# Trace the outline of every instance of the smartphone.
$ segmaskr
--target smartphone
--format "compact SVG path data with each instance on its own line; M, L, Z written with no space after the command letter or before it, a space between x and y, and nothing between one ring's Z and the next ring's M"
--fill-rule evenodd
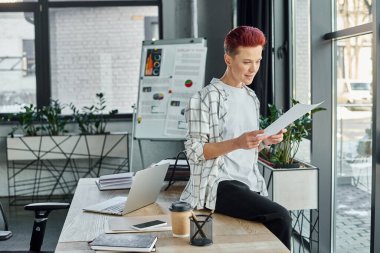
M154 228L167 225L167 222L159 220L152 220L154 221L150 221L138 224L132 225L133 228L138 230L142 230L150 228Z

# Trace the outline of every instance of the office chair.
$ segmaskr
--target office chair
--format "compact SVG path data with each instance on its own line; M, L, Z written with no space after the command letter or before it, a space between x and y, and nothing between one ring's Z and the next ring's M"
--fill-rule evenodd
M1 202L0 203L0 209L2 221L4 225L4 230L0 230L0 241L6 240L12 237L12 232L8 230L8 224L7 219L4 212Z
M190 167L188 159L186 153L186 151L182 151L178 153L176 159L175 157L175 161L174 165L170 165L168 174L170 174L170 176L166 178L169 181L167 187L164 189L165 191L169 189L171 185L173 185L176 179L177 180L182 180L187 181L189 178L190 171ZM176 169L189 172L189 174L183 175L181 176L183 177L175 177ZM181 160L179 159L184 160L188 163L184 166L178 165L178 161ZM171 174L170 172L171 169Z
M71 205L68 203L57 203L51 202L53 203L35 203L24 206L24 210L29 210L35 212L35 216L33 228L30 243L30 247L29 252L40 252L43 241L45 230L46 224L48 219L48 215L49 215L51 211L59 209L66 209ZM0 206L1 214L4 225L4 231L0 231L0 240L6 240L12 237L12 232L8 230L8 223L2 206L0 201Z

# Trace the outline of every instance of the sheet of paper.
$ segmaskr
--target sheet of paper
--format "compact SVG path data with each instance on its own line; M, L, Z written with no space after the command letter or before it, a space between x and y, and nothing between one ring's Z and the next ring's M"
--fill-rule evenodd
M202 62L205 62L207 48L179 48L176 50L174 66L173 79L167 111L165 129L165 135L170 136L185 136L187 131L187 126L185 116L185 109L189 100L194 93L203 87L203 72L201 69L203 66Z
M150 120L159 119L165 119L167 113L168 99L169 96L168 91L172 81L171 78L145 78L141 80L140 95L138 109L139 107L139 112L138 116L143 120L152 119Z
M268 136L272 135L277 134L280 130L285 128L293 122L305 114L309 112L323 103L324 102L320 102L320 103L308 105L309 104L297 104L291 108L279 118L266 128L264 129L265 135L269 135Z

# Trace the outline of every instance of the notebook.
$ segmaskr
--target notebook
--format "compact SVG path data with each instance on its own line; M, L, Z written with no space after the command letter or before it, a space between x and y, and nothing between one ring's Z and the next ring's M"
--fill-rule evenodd
M146 169L136 172L128 196L119 196L97 204L84 208L83 207L83 211L116 215L122 215L136 210L153 203L157 200L159 194L163 184L164 180L166 174L168 169L169 163L165 163L156 166L150 167Z
M118 251L131 252L151 252L157 240L157 236L153 235L141 234L102 234L97 237L90 243L91 249L96 250Z

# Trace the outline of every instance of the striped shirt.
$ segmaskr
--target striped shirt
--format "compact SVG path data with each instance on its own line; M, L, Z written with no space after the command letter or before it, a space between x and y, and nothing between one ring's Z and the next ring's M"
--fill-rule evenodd
M190 203L192 207L200 209L204 208L215 209L217 188L219 181L227 180L221 176L227 174L227 169L224 161L224 157L220 156L214 159L205 160L203 152L203 146L207 143L214 143L223 141L223 128L227 111L226 105L227 95L222 83L219 79L213 78L210 84L195 94L190 100L185 113L188 126L187 140L185 142L185 147L190 166L191 176L181 196L181 200ZM243 86L255 102L257 115L259 115L259 102L254 92L243 84ZM258 151L255 148L254 157L253 170L258 171L257 164ZM261 194L267 196L267 192L265 182L260 184ZM259 172L260 177L259 180L264 180Z

